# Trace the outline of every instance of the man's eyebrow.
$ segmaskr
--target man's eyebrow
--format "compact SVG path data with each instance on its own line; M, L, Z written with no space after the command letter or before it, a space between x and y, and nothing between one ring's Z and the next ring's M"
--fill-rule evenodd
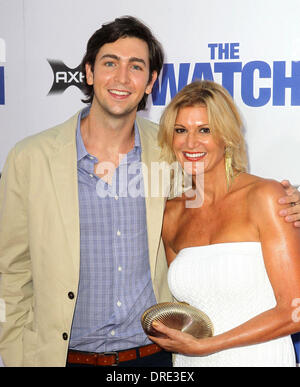
M112 54L103 54L105 55L101 56L100 60L107 58L118 60L121 58L116 55Z
M108 58L109 59L113 59L118 60L122 59L120 57L114 54L104 54L100 59L100 60ZM131 57L129 60L130 63L134 62L138 62L144 64L146 67L146 63L144 59L136 57Z
M144 64L146 67L146 63L144 59L135 57L133 57L129 59L130 64L132 62L138 62Z

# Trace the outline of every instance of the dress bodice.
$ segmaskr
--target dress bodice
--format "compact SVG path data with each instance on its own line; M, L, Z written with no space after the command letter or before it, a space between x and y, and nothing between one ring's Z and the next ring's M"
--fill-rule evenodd
M276 301L272 287L265 268L261 245L259 242L233 242L183 248L169 267L168 278L169 287L174 297L179 301L184 301L206 313L210 318L214 326L214 335L218 335L242 324L259 314L275 307ZM257 345L227 350L205 357L190 357L177 355L175 365L192 366L209 365L216 366L253 364L257 365L269 363L278 365L282 362L290 364L295 362L293 345L290 336ZM281 357L282 345L284 346L284 357L288 351L288 360ZM273 354L269 359L266 355L266 351Z

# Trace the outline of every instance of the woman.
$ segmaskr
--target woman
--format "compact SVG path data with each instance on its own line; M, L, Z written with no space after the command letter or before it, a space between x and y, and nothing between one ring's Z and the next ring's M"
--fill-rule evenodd
M280 183L248 174L245 145L241 129L242 124L237 109L227 91L218 84L208 81L200 81L189 85L179 92L166 109L161 120L159 139L164 159L171 163L176 159L188 174L192 176L193 190L203 197L203 205L192 208L188 205L193 198L190 192L167 202L163 227L163 237L169 268L168 280L170 289L177 300L186 302L205 312L210 318L214 326L214 337L197 339L188 334L169 328L158 322L154 322L154 329L164 334L163 338L149 336L155 343L176 354L174 366L296 366L294 350L290 334L300 330L300 319L296 309L300 302L300 231L281 220L277 215L279 208L276 200L285 193ZM204 184L199 186L200 174Z

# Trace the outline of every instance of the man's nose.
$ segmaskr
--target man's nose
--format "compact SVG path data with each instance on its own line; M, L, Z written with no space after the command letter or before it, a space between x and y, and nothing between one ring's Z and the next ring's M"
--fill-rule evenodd
M116 72L116 80L122 84L127 84L129 80L129 71L128 66L124 64L120 64Z

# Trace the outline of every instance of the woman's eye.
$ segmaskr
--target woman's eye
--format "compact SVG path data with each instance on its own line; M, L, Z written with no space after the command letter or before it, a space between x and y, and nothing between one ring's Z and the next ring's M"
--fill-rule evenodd
M203 128L201 128L200 131L202 133L210 133L210 129L207 127Z
M183 128L176 128L173 130L177 133L184 133L185 131L185 129Z

